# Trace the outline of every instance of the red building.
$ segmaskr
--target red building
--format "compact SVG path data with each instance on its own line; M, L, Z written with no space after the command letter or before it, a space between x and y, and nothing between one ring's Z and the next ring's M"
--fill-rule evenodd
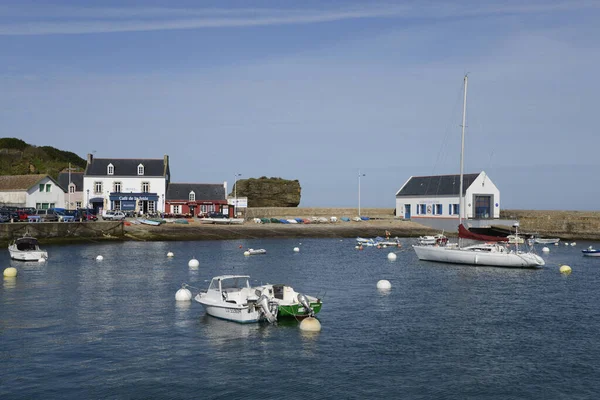
M229 215L229 208L226 195L226 188L225 184L210 184L188 183L169 183L166 194L165 203L165 214L175 216L196 216L206 214L210 212L220 212Z

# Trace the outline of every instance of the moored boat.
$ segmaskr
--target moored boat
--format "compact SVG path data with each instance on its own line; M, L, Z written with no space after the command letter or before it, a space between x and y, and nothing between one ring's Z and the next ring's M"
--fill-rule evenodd
M38 240L26 234L22 237L16 239L8 245L8 249L10 254L10 258L14 260L25 261L38 261L41 259L48 259L48 251L40 249Z
M240 323L255 323L264 320L271 322L275 322L277 318L277 309L275 304L271 303L266 295L262 295L261 291L249 286L249 275L220 275L212 278L211 282L206 292L200 293L193 299L203 305L207 314L217 318Z
M248 255L257 255L266 254L267 251L264 249L258 249L248 248L244 253Z
M314 317L321 309L322 305L322 300L316 297L302 294L297 292L290 286L282 284L267 284L256 288L264 295L268 297L270 302L277 305L277 319L288 318L302 319L310 316Z
M582 254L585 256L594 257L600 257L600 249L595 249L591 246L590 246L586 249L582 250Z

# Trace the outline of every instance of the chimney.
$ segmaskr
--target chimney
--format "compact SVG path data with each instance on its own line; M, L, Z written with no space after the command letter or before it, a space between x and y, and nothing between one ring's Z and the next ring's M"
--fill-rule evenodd
M93 159L93 155L89 153L87 155L87 163L88 165L92 163Z

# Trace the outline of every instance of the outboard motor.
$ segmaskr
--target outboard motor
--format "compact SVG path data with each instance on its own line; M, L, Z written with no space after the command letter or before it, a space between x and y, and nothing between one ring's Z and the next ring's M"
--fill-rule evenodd
M299 293L297 297L297 299L303 306L308 312L310 317L314 317L314 312L312 308L311 309L310 304L308 300L304 295Z
M271 323L275 323L277 320L277 311L273 312L270 304L269 299L265 294L261 295L257 302L257 306L261 309L263 314L270 324Z

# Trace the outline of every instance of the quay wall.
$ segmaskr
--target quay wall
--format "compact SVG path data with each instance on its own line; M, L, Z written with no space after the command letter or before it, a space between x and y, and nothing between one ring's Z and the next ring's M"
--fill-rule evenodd
M92 241L103 240L122 240L124 237L124 223L120 221L111 222L98 221L96 222L49 222L27 223L23 222L11 223L4 223L0 224L0 243L5 244L16 238L23 236L26 233L39 239L44 239L44 243L63 243Z
M600 240L600 211L570 211L548 210L502 210L500 214L500 220L517 220L520 224L520 231L524 233L537 234L544 237L558 237L565 239ZM344 216L353 217L358 214L357 208L274 208L249 208L246 215L246 219L259 218L295 218L326 217L335 216L339 218ZM394 217L394 208L361 208L361 215L375 219L388 220L402 220L398 217ZM489 225L499 225L503 222L491 219ZM418 223L417 219L412 221Z

